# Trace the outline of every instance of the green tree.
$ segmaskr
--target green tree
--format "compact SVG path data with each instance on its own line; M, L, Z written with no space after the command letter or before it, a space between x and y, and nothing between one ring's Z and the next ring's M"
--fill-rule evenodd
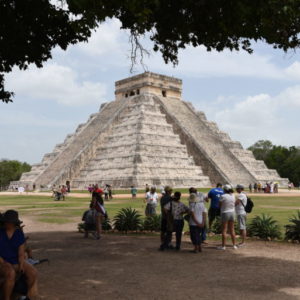
M244 50L252 54L252 42L261 41L285 51L298 48L300 44L300 1L294 0L231 0L175 0L63 0L57 1L55 6L51 0L0 0L0 100L7 102L11 101L13 94L4 88L4 73L10 72L14 66L25 69L32 63L41 68L45 61L51 58L51 50L57 46L65 50L69 44L87 41L92 31L108 18L116 18L120 20L122 28L130 30L133 44L132 59L134 63L137 52L143 53L143 48L139 41L139 36L149 32L155 51L160 51L165 61L176 64L178 60L178 50L188 45L197 46L202 45L209 51L214 50L221 51L225 49L234 50Z
M248 148L249 151L250 149L253 153L256 159L263 160L265 160L267 157L273 146L272 142L268 140L260 140Z
M31 170L31 166L28 163L15 160L1 160L0 163L0 190L9 186L10 181L14 181L19 180L23 172L28 172Z
M274 145L269 141L265 140L261 140L252 145L247 149L252 151L256 159L263 160L267 166L269 168L277 170L277 171L281 177L287 178L296 185L298 186L300 182L300 148L295 146L291 147L278 146Z

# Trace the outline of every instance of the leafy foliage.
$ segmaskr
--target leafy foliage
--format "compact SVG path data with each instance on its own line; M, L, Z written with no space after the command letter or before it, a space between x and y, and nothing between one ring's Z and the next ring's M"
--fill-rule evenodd
M221 218L219 217L217 217L213 223L212 226L211 231L216 234L220 234L222 233L222 229ZM238 224L239 223L235 222L235 232L238 233L239 233L239 229Z
M296 241L300 242L300 210L298 210L297 215L292 216L289 220L290 224L286 225L285 228L286 229L285 238L287 240Z
M118 212L114 218L114 229L118 230L119 231L127 233L129 231L137 231L141 229L142 227L142 221L141 216L138 211L130 207L128 208L123 208Z
M143 225L143 230L148 231L155 232L159 232L161 228L161 215L152 215L154 216L149 216L145 218Z
M112 229L112 227L111 222L109 218L106 218L102 223L102 230L107 231L113 230Z
M278 146L274 145L269 141L261 140L256 143L247 149L252 151L256 159L263 160L266 164L268 168L276 169L281 177L287 178L297 186L299 185L300 181L300 147L290 147Z
M108 18L116 18L120 20L123 29L127 29L131 32L132 40L140 49L139 36L149 33L155 51L160 51L166 62L178 63L178 51L189 45L194 47L202 45L209 51L214 50L221 51L225 49L234 50L244 50L252 54L251 42L261 40L285 51L298 48L300 44L299 34L300 30L300 2L293 0L266 0L262 1L240 0L233 1L223 0L214 1L202 0L187 0L183 1L163 0L99 0L95 1L85 0L62 0L55 2L48 0L7 0L0 3L0 94L1 100L7 102L11 101L12 93L4 90L3 74L11 71L14 66L25 70L31 62L41 68L45 61L51 58L51 50L57 46L65 50L68 45L87 40L93 30Z
M8 187L10 181L14 181L19 180L23 172L28 172L31 170L31 166L25 162L24 163L14 160L1 160L0 163L0 190Z
M257 237L261 239L268 240L280 239L281 235L280 227L279 226L277 221L273 219L273 217L268 215L262 214L260 215L262 216L256 216L253 218L248 226L248 235L253 237Z

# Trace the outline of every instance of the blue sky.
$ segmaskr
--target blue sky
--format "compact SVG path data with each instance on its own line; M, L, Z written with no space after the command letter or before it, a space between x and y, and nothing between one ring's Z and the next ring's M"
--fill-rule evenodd
M1 139L0 158L16 159L33 163L39 162L44 154L51 151L57 143L62 142L67 134L73 132L79 123L85 122L90 114L98 111L101 103L114 100L114 81L130 76L130 48L128 32L119 29L120 25L118 20L108 20L94 33L89 42L69 47L66 52L54 48L52 60L46 63L44 68L38 69L33 66L27 71L15 70L6 76L6 87L16 92L14 103L0 105L0 135ZM196 108L205 112L209 120L214 121L235 140L239 140L246 147L261 139L270 139L273 143L285 145L300 145L299 125L300 109L300 54L292 51L286 54L261 43L254 46L255 53L250 55L245 52L207 52L202 48L187 48L179 53L179 66L165 65L159 54L153 53L145 61L149 71L170 75L183 79L183 99L193 103ZM151 50L151 44L146 38L142 41L147 49ZM143 71L142 66L136 66L135 74Z

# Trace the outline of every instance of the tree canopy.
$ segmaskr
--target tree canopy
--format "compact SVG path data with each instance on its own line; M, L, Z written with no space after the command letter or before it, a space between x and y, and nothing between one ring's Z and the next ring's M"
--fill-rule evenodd
M25 69L32 63L39 67L46 61L51 58L51 50L57 46L66 49L68 45L88 40L92 31L108 18L116 18L120 20L123 28L130 30L136 47L143 52L142 47L138 41L138 37L148 32L153 43L154 51L160 51L166 62L178 63L178 50L189 45L196 47L202 45L209 51L214 50L221 51L225 49L238 50L242 49L252 54L252 43L256 41L262 41L285 51L298 48L300 43L300 1L294 0L199 0L83 0L57 0L56 6L51 0L0 0L0 99L5 102L12 101L13 93L4 89L4 73L10 72L14 66Z
M276 169L281 177L287 178L296 185L298 186L300 182L300 147L294 147L296 146L289 147L279 146L273 145L271 141L265 140L260 140L247 149L252 151L256 159L262 160L266 163L267 167L272 169Z
M28 172L31 170L31 166L25 162L21 162L16 160L0 160L0 190L3 189L7 188L10 182L11 181L15 181L19 180L23 172Z

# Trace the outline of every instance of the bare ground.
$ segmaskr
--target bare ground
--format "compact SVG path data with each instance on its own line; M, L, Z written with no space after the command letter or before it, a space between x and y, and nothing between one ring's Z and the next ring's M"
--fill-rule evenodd
M99 241L84 239L81 234L73 232L40 232L30 234L30 242L37 258L49 257L50 265L45 264L38 266L40 279L40 292L42 299L191 299L282 299L300 299L300 245L264 242L249 242L248 247L235 251L230 249L223 252L215 250L216 243L212 242L206 247L201 254L193 254L189 252L191 246L187 237L183 243L183 249L179 252L161 252L157 251L159 240L157 236L136 236L106 235Z

